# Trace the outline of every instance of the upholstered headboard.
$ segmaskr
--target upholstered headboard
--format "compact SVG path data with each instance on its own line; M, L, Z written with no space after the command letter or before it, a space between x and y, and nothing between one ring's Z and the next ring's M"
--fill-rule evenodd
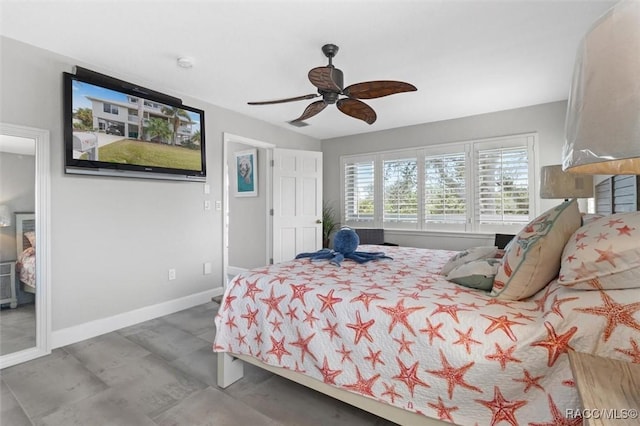
M640 186L640 176L636 175L618 175L606 179L596 185L595 194L595 208L597 214L608 215L616 213L635 211L640 210L640 198L639 194Z

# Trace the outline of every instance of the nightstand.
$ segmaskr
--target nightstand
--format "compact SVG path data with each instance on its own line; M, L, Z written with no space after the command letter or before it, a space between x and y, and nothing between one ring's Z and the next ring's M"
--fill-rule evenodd
M16 308L17 304L16 289L15 267L16 263L15 261L0 262L0 304L10 304L10 308Z
M584 425L639 425L638 413L640 409L640 365L632 363L569 350L568 355L575 381L583 407L582 414Z

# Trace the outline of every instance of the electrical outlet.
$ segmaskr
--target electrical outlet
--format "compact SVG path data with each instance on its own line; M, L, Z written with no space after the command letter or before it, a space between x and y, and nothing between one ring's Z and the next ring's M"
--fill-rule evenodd
M212 273L212 263L210 262L205 262L203 265L203 274L207 275Z
M176 269L172 269L174 268L168 270L168 279L171 280L175 280L176 278Z
M211 201L209 200L205 200L204 203L204 210L206 211L211 210Z

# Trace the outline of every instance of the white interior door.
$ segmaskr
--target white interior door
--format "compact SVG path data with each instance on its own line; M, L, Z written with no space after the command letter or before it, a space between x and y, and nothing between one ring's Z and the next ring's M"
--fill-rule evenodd
M292 150L286 149L274 149L273 168L273 263L294 259L297 254L304 252L314 252L322 248L322 153L315 151Z

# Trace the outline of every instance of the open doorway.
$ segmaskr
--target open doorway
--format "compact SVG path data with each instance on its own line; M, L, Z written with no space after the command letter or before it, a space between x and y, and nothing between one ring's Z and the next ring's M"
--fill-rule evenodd
M223 209L224 214L223 227L223 273L226 284L233 277L244 270L268 264L271 258L272 246L272 223L270 212L272 199L271 162L275 145L241 136L225 133L223 138L224 178Z

